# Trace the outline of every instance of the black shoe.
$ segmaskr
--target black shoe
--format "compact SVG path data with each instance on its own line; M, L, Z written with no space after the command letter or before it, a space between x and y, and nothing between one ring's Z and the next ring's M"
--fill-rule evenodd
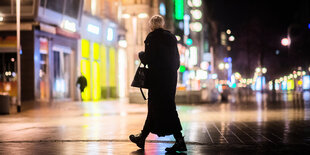
M172 152L181 151L187 151L186 145L183 137L180 139L176 140L176 142L172 147L164 149L168 152Z
M139 148L144 149L145 143L145 138L142 137L141 134L136 134L138 135L130 135L129 138L132 142L136 144Z

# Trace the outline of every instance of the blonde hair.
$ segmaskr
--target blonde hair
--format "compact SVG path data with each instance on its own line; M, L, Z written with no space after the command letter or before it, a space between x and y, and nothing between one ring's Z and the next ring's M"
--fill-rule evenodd
M163 17L159 15L154 15L154 17L153 15L149 21L149 26L152 32L153 31L156 29L160 28L164 28L165 22Z

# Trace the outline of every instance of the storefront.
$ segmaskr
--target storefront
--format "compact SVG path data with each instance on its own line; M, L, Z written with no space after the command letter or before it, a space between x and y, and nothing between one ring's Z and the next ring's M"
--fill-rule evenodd
M80 15L82 11L83 3L81 0L73 1L51 0L41 0L39 1L29 0L29 2L21 4L21 33L21 94L21 101L44 101L48 102L53 101L73 100L77 96L75 93L76 68L76 64L78 41L80 37L78 32L79 30L78 24L80 20ZM14 85L16 82L17 67L16 62L16 27L14 14L3 12L3 21L0 25L0 37L2 38L0 48L0 58L11 62L5 62L4 66L8 66L4 69L0 70L1 74L1 85L5 85L4 87L0 86L0 92L8 92L9 88L7 82L10 81L11 88L18 88ZM0 9L14 9L14 3L11 1ZM11 89L10 95L15 96L17 90Z
M35 95L37 100L45 101L54 100L73 100L75 87L74 83L76 78L76 73L73 66L76 66L76 62L74 61L76 57L77 45L77 38L70 38L59 35L53 35L45 32L39 31L35 31L35 58L39 59L39 61L35 61L35 81L36 91Z
M117 91L117 53L117 49L116 42L117 44L116 31L116 25L108 20L104 20L100 18L84 13L82 16L81 35L81 39L79 42L80 49L79 58L80 75L81 74L86 77L88 85L87 86L82 94L83 101L88 101L92 100L95 101L103 99L111 98L115 98L118 96Z
M17 66L16 62L17 58L16 53L16 39L15 35L10 37L1 37L0 40L0 89L0 95L8 95L12 97L16 97L17 95L17 77L16 79L17 71Z

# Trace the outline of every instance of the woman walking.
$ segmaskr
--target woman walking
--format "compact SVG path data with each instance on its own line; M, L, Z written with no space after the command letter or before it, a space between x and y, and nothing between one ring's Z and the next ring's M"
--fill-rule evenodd
M139 58L143 64L147 64L149 69L148 80L149 87L148 92L148 114L143 129L139 135L130 135L129 137L131 141L144 150L145 140L150 132L159 136L173 135L176 141L174 145L170 148L166 148L166 152L185 151L187 150L181 131L182 127L176 109L175 98L177 79L177 71L180 65L179 55L177 47L177 41L175 35L166 30L163 29L165 23L163 17L156 15L150 19L149 24L151 31L144 42L145 44L145 52L139 52Z

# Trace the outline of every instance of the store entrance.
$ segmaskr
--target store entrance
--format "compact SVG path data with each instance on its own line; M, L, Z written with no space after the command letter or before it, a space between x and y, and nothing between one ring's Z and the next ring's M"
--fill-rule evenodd
M56 99L65 99L70 98L70 87L71 79L70 81L71 65L71 49L67 47L59 46L54 46L53 49L53 64L54 62L53 71L53 98Z
M38 97L40 101L48 101L50 97L49 80L49 56L48 39L46 38L40 38L40 63L39 80L39 85L38 83L39 91L39 97Z

